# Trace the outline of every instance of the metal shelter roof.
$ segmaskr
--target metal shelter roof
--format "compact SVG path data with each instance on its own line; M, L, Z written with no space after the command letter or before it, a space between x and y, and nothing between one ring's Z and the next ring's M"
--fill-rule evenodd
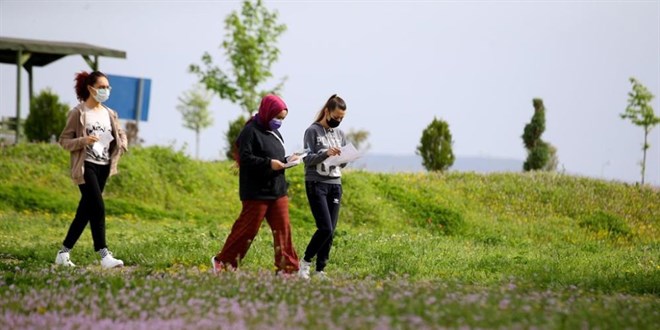
M89 57L92 56L96 57L100 56L120 58L126 58L126 52L118 50L81 43L37 40L31 39L20 39L16 38L0 37L0 63L7 63L16 64L19 51L24 54L30 53L30 57L23 64L24 67L43 66L47 65L63 57L70 55L81 55L90 61Z
M93 71L98 69L98 57L101 56L119 58L126 58L126 52L118 50L81 43L12 38L6 37L0 37L0 63L4 63L17 65L16 90L17 95L16 106L16 131L15 143L19 142L21 127L21 110L20 105L21 87L21 68L27 69L29 84L29 99L32 100L33 94L33 88L32 67L42 67L69 55L81 55Z

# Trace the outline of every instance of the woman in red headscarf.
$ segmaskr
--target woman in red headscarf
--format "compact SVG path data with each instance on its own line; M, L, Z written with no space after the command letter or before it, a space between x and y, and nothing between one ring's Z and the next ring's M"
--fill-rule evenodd
M211 259L214 272L229 269L236 269L246 254L265 217L272 231L275 254L275 266L278 273L296 273L299 267L298 258L292 243L288 204L287 190L288 184L285 178L285 165L287 161L282 137L278 130L288 113L287 107L282 99L274 95L267 95L262 100L258 113L248 121L238 136L236 143L238 152L237 159L239 166L239 193L242 204L242 210L220 252ZM297 161L292 158L288 161Z

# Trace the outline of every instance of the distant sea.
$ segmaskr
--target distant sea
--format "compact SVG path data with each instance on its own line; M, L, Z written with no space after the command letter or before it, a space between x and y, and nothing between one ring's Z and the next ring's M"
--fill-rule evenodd
M370 154L368 153L361 158L350 165L350 168L361 169L373 172L383 172L387 173L402 172L422 172L426 170L423 166L421 157L417 155L398 155ZM468 156L457 156L453 166L448 170L453 171L485 173L500 172L522 172L523 161L515 159Z

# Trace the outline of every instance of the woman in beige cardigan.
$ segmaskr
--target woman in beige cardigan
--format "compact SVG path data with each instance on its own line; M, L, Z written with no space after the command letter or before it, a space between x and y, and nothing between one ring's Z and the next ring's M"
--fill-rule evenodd
M59 139L60 145L71 153L71 176L74 183L78 185L81 195L75 217L70 226L62 247L58 252L55 263L64 266L75 266L70 259L70 252L81 235L89 221L95 250L101 256L101 267L106 268L123 267L123 261L115 258L107 248L105 236L105 207L102 194L108 177L117 173L117 165L122 154L127 151L127 141L126 136L119 123L116 112L102 104L109 98L111 88L107 77L101 72L95 71L90 73L84 72L78 73L75 78L75 88L77 99L81 102L69 112L66 125Z

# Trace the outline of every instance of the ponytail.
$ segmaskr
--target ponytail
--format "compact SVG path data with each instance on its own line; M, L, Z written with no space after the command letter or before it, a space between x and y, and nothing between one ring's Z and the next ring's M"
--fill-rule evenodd
M322 109L319 112L316 117L315 122L319 122L324 118L325 114L324 115L324 110L328 109L326 110L332 111L336 109L346 110L346 105L344 100L336 94L333 94L326 102Z
M93 86L96 82L99 77L108 77L99 71L94 71L90 73L82 71L77 73L74 78L75 84L74 88L76 93L77 99L82 102L86 101L90 97L90 93L86 86Z

